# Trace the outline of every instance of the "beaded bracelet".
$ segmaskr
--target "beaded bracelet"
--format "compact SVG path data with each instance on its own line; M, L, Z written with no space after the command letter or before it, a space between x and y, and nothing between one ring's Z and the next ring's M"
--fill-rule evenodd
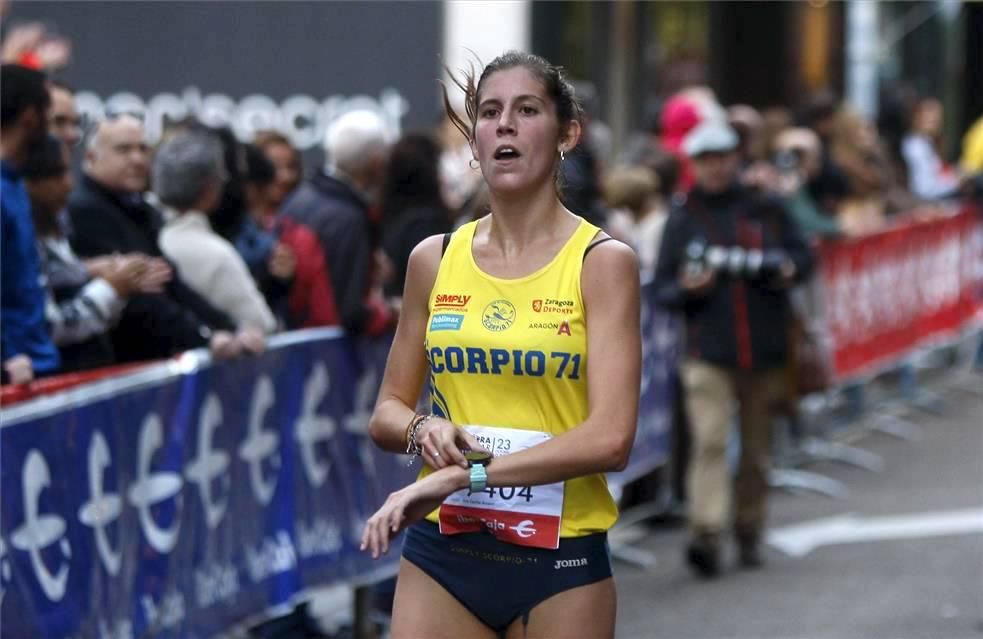
M405 450L406 454L411 454L412 446L411 436L413 429L421 415L415 413L405 428L404 437Z
M433 414L427 414L425 415L415 415L411 421L407 429L406 444L406 453L415 457L422 453L422 448L417 440L417 436L422 425L427 421L437 416Z

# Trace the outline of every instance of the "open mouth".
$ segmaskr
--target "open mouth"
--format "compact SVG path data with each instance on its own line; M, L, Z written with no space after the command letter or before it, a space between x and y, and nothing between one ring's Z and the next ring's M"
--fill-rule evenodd
M522 155L512 146L508 145L504 145L497 148L493 156L495 160L505 160L516 159Z

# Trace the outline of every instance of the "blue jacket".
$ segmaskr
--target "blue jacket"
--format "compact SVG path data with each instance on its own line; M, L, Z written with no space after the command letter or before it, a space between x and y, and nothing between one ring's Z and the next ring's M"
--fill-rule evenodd
M42 375L56 372L60 365L59 353L51 339L45 319L45 296L42 286L40 268L30 204L24 184L18 172L5 161L0 166L2 177L0 184L0 214L2 221L0 256L0 359L4 361L21 353L31 358L35 374Z

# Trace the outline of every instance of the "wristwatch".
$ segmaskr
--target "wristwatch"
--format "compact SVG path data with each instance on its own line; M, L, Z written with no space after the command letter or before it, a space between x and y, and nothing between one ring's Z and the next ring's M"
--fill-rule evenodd
M468 462L470 477L470 492L474 493L479 492L485 489L487 482L487 472L486 467L491 461L493 456L490 452L480 451L466 451L465 456Z

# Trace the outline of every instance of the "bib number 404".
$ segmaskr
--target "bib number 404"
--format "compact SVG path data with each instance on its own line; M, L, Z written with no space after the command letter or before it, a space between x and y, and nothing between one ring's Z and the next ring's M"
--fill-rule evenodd
M531 501L534 497L530 486L520 487L522 488L512 487L489 487L477 492L482 493L487 493L492 500L498 495L502 500L523 499L527 502ZM469 489L466 494L469 496L476 494Z

